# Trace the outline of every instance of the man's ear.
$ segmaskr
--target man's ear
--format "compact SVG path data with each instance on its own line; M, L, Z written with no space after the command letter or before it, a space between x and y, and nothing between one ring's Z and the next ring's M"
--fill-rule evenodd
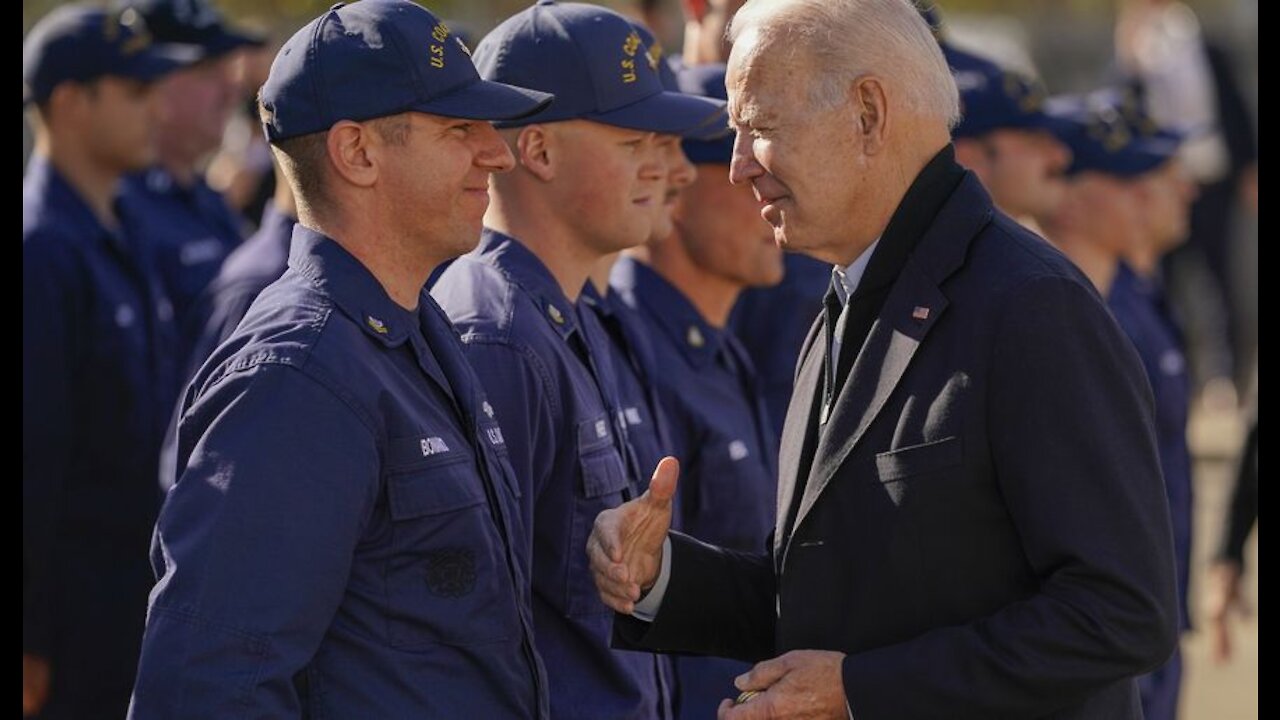
M869 155L879 153L885 145L889 119L887 96L884 85L880 78L872 75L866 75L855 79L851 88L854 129L861 140L865 153Z
M85 112L89 104L90 91L87 85L74 82L62 82L57 85L43 105L49 112L44 119L47 124L54 117L64 120L68 118L76 118Z
M346 182L359 187L370 187L377 181L379 168L378 163L381 145L378 141L376 130L368 124L343 120L333 125L327 133L326 142L327 155L336 175Z
M515 157L518 165L523 167L540 180L548 182L555 178L557 153L557 136L547 125L531 124L520 129L516 140Z

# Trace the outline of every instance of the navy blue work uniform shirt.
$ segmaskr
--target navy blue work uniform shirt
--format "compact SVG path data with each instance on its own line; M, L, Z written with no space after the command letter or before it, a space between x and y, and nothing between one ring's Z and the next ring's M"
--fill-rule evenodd
M633 452L636 463L637 490L643 493L659 461L673 452L664 417L659 409L657 389L648 374L655 366L652 347L644 327L637 319L628 318L637 311L619 302L614 292L600 294L592 283L588 282L578 300L583 312L591 312L602 333L589 332L587 336L605 341L592 351L607 365L605 382L613 386L605 389L605 394L612 397L621 434Z
M152 597L132 713L136 717L446 717L523 718L547 716L547 685L533 642L529 587L520 548L519 488L507 462L502 437L448 320L425 292L415 313L395 305L372 274L336 242L296 225L288 271L256 299L237 331L208 360L186 390L178 436L179 463L185 468L162 509L152 553L160 583Z
M1107 296L1107 303L1118 324L1133 343L1141 360L1152 388L1155 406L1156 437L1172 522L1182 630L1189 629L1188 588L1192 535L1192 493L1191 460L1186 436L1189 408L1190 386L1181 333L1158 282L1141 277L1126 264L1122 262Z
M785 276L781 283L773 287L748 289L742 293L731 315L729 327L748 352L758 373L771 420L771 427L776 436L775 449L780 438L790 400L801 348L809 330L823 309L823 299L830 284L832 266L799 253L788 253L784 256Z
M519 241L486 228L477 249L455 261L431 290L460 332L470 361L482 380L504 430L513 466L522 485L524 517L531 531L533 599L538 648L546 663L551 689L551 712L554 718L652 718L669 716L667 693L661 682L661 661L653 655L610 649L612 612L599 598L589 569L585 544L597 514L635 496L637 490L601 378L602 366L591 350L602 346L592 316L569 301L547 267Z
M231 335L259 293L282 275L287 266L295 217L281 211L271 202L264 210L258 230L228 256L215 277L200 295L184 319L182 330L185 346L190 348L188 361L189 375L193 374L217 347Z
M121 201L127 211L126 226L130 233L146 241L155 253L166 291L173 303L179 323L185 323L186 314L201 293L217 274L224 260L243 239L241 220L234 214L220 194L208 187L203 178L198 176L189 188L184 186L163 169L154 168L126 179ZM183 348L183 361L189 348Z
M663 411L669 421L674 450L681 463L679 515L684 532L719 546L745 552L762 552L774 527L777 480L776 438L748 355L731 333L710 325L683 294L651 268L631 258L623 258L613 267L613 294L638 311L635 316L651 339L657 364L647 372L656 382ZM732 679L751 668L745 663L717 658L681 657L675 659L679 691L678 718L713 718L720 701L735 694Z
M145 557L160 498L155 481L160 440L177 394L172 311L137 239L106 228L46 158L32 157L23 182L22 331L23 435L23 651L49 659L54 680L42 718L121 717L126 707L152 578Z

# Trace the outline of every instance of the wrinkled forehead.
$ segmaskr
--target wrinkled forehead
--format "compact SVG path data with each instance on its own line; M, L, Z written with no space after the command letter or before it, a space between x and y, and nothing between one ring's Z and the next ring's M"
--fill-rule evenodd
M812 74L806 70L807 54L789 46L780 38L763 35L753 28L746 31L735 41L726 67L726 85L729 115L732 121L739 124L748 124L765 116L782 112L796 104L810 81Z

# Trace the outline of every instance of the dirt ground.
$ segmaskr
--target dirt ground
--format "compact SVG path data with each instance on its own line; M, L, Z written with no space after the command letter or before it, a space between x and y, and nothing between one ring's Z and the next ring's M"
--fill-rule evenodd
M1235 625L1235 657L1228 665L1215 665L1210 656L1209 640L1206 633L1194 631L1184 637L1185 672L1180 720L1255 720L1259 714L1258 691L1259 648L1258 625L1258 532L1254 532L1250 542L1247 558L1246 596L1253 611L1248 620ZM1234 457L1242 431L1232 417L1205 417L1202 413L1192 425L1191 440L1197 457L1195 539L1192 584L1192 612L1200 616L1203 585L1197 581L1207 567L1220 535L1224 510L1233 481Z

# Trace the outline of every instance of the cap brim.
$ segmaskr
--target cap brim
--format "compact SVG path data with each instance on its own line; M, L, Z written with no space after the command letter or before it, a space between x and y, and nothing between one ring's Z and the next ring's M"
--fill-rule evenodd
M1047 131L1056 137L1061 138L1072 131L1076 124L1074 120L1042 111L1038 111L1026 116L1020 126L1027 129Z
M449 117L495 121L521 119L539 113L552 103L554 95L503 83L483 80L477 80L435 99L412 106L411 110Z
M122 74L128 77L147 82L153 81L169 73L199 61L203 56L200 48L192 45L166 43L152 46L130 59L124 68Z
M733 131L728 124L727 106L719 112L713 115L697 128L685 133L683 137L688 140L703 141L715 141L727 138L731 146L733 142Z
M200 50L202 60L220 57L238 49L250 47L260 47L266 44L265 37L255 34L232 30L219 26L215 26L188 40L184 38L182 42L191 44Z
M625 128L667 134L677 134L685 137L695 134L725 113L725 102L717 99L680 93L663 91L622 107L606 112L584 114L585 119Z
M688 160L695 165L712 164L730 164L732 160L734 137L730 135L719 139L707 140L687 139L682 144L682 148Z

